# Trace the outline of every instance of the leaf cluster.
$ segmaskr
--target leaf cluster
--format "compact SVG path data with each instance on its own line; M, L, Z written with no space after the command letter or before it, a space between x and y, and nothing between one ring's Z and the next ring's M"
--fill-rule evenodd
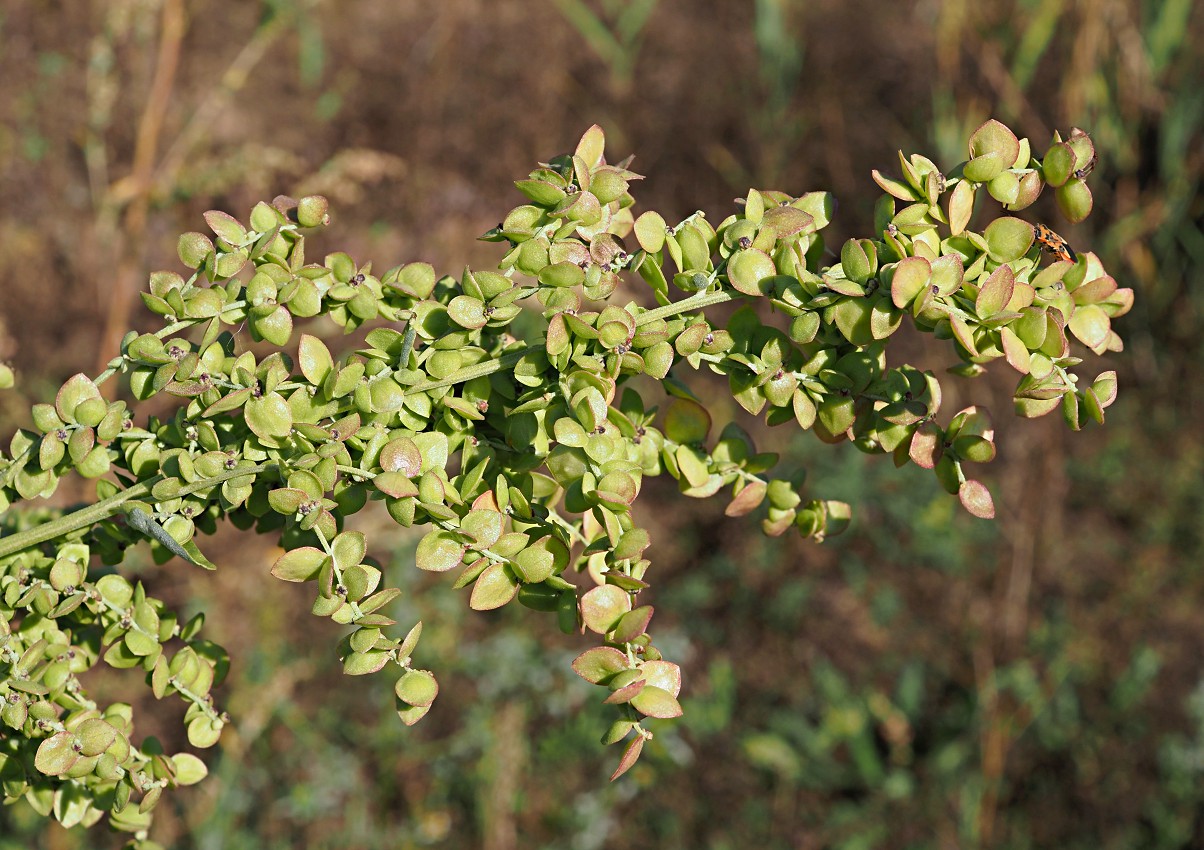
M541 164L516 186L526 199L483 237L505 248L498 269L442 277L421 261L377 273L340 252L311 263L302 231L329 220L322 196L260 203L244 222L216 210L204 216L211 232L183 234L177 252L186 272L157 271L141 297L165 324L157 333L130 333L102 376L73 376L12 440L0 461L0 777L7 800L22 799L67 825L109 819L142 840L162 790L202 779L204 764L188 752L168 756L153 738L134 745L131 707L91 701L78 678L98 663L141 671L156 698L182 698L189 743L211 747L229 720L211 698L229 663L223 650L200 636L201 615L186 623L120 570L129 546L148 540L154 557L214 568L197 544L221 520L271 536L283 549L271 572L313 588L312 613L347 629L337 651L348 676L392 671L398 718L411 725L428 713L439 690L435 674L414 665L422 623L398 632L389 605L402 593L347 519L376 501L399 526L422 528L415 564L427 572L451 572L476 611L512 603L555 615L564 633L588 632L599 641L572 664L615 711L603 743L627 742L615 776L630 768L651 736L648 720L680 716L681 671L651 641L652 606L639 601L648 584L650 535L632 511L647 477L668 474L690 498L727 494L732 517L762 511L763 531L822 540L848 527L848 504L803 496L801 472L774 477L775 463L735 421L716 425L683 376L704 368L725 377L735 400L748 413L927 468L978 517L994 515L990 493L964 467L995 457L994 433L987 411L971 406L941 423L941 384L934 374L906 364L887 365L886 345L905 320L953 346L966 376L1001 358L1019 374L1015 410L1028 418L1061 407L1072 429L1102 417L1115 397L1115 374L1078 382L1071 339L1098 353L1121 348L1111 324L1133 301L1088 253L1044 264L1034 225L1008 214L968 229L983 191L1010 212L1028 206L1048 183L1072 221L1090 210L1085 178L1096 155L1087 135L1057 139L1041 161L1008 128L991 120L970 137L969 159L946 174L922 155L900 156L901 178L873 175L883 190L872 237L847 241L833 264L822 234L835 209L830 194L751 190L717 226L699 211L672 226L655 210L634 217L630 161L609 165L600 128L588 130L573 153ZM96 481L96 502L73 511L29 508L72 472ZM173 415L136 421L136 405L162 394L179 399ZM365 329L360 346L334 353L321 333ZM130 401L106 401L99 386L117 374L126 377ZM656 307L630 297L633 280L644 280ZM738 300L739 308L720 319L713 307Z

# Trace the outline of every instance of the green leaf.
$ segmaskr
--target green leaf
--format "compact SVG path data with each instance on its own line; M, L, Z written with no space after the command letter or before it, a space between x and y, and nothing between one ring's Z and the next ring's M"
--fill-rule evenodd
M863 284L872 276L875 270L875 265L862 241L855 239L849 239L843 246L841 252L841 265L848 280Z
M244 415L247 425L257 436L270 440L274 438L288 436L291 432L293 422L291 409L287 401L277 392L268 392L257 398L249 398L244 404Z
M644 687L629 703L638 711L647 716L663 719L678 717L682 715L682 709L676 698L666 690L646 683Z
M328 199L321 195L312 195L301 198L296 209L296 215L299 226L307 228L319 226L328 223Z
M205 764L197 757L189 753L179 753L171 757L175 772L175 782L182 786L188 786L196 784L207 776L208 770Z
M993 154L997 156L1001 170L1014 167L1021 152L1021 143L1009 127L994 119L990 119L978 127L971 136L969 142L969 151L972 158Z
M1102 408L1107 408L1114 402L1117 395L1117 373L1113 371L1107 371L1100 374L1093 383L1091 388Z
M548 536L534 542L515 556L513 564L523 581L532 584L540 583L553 575L559 574L567 565L570 556L567 548L559 539Z
M292 582L303 582L312 580L316 578L326 557L325 553L315 547L302 547L287 552L276 560L271 570L272 575L279 579Z
M397 271L396 280L392 285L409 295L419 299L429 298L436 284L436 274L433 267L429 263L420 262L405 265Z
M464 556L466 545L455 535L445 530L435 530L426 534L419 543L415 557L416 565L421 569L434 572L443 572L451 569L460 564Z
M108 749L114 743L119 733L113 726L99 718L91 718L84 721L73 730L80 747L80 751L83 756L94 756L99 755Z
M303 490L290 488L279 488L268 492L268 502L273 511L286 515L293 515L304 504L310 501L310 495Z
M1033 225L1016 217L1001 217L991 222L984 231L983 236L987 243L990 258L998 263L1007 263L1017 260L1030 250L1035 237Z
M81 373L73 376L61 387L56 396L55 403L55 410L59 418L66 423L76 422L75 413L76 407L88 399L100 398L100 392L92 380L85 375Z
M407 706L398 710L397 714L405 726L411 726L415 724L423 718L430 711L430 706Z
M1003 157L997 152L991 152L973 158L963 166L963 173L967 180L977 183L986 183L998 176L1007 166L1003 163Z
M1042 163L1042 172L1046 182L1055 188L1060 187L1068 181L1074 171L1076 157L1074 152L1070 146L1064 142L1058 142L1049 148Z
M430 672L421 670L409 670L396 681L395 688L395 694L401 701L409 705L422 707L430 706L438 695L438 685L436 679Z
M418 496L418 486L403 472L384 472L376 474L371 483L380 491L394 498L398 499Z
M366 553L366 543L365 536L362 532L354 531L346 531L339 534L331 541L330 548L335 565L340 570L346 570L362 561Z
M541 180L519 180L514 184L528 199L541 206L550 207L555 206L565 199L566 194L563 189L549 182Z
M636 527L629 529L622 534L615 546L613 552L614 558L618 560L638 559L650 544L650 537L646 529Z
M736 251L728 260L727 275L733 287L745 295L758 296L765 294L761 286L761 282L778 274L772 259L764 252L754 248Z
M293 328L293 322L292 315L286 306L281 305L264 316L253 316L248 322L254 338L265 340L276 346L281 347L285 346L290 340Z
M201 715L189 722L187 729L187 738L192 745L199 748L207 748L217 743L220 738L223 722L219 719Z
M646 685L661 688L674 697L679 695L681 684L681 668L676 664L661 660L645 661L640 667L640 676L645 679Z
M1093 208L1093 199L1091 191L1084 181L1073 177L1055 190L1055 200L1060 211L1070 223L1078 223L1085 219L1091 212Z
M602 161L605 145L605 137L602 128L595 123L584 133L575 149L574 155L584 161L586 167L591 169L596 167Z
M1085 345L1094 350L1099 349L1106 343L1110 330L1110 320L1108 316L1100 306L1093 304L1088 304L1076 308L1070 319L1068 326L1075 337Z
M654 211L649 210L640 215L636 220L634 226L636 238L641 248L650 254L656 254L664 247L667 225L662 216Z
M546 286L560 287L562 288L573 287L581 284L585 278L585 271L575 263L565 261L544 266L538 274L539 281Z
M818 407L818 421L829 434L836 435L842 434L850 428L855 420L855 399L851 396L842 396L835 394L829 394L823 398Z
M60 732L40 742L35 756L34 765L39 771L48 776L58 776L66 772L80 757L79 753L74 749L76 743L75 738L70 732Z
M689 399L673 398L666 412L664 432L666 437L676 442L687 445L705 442L711 427L711 418L709 412L700 404Z
M214 251L214 246L209 237L204 234L196 232L190 232L180 235L177 244L177 253L180 260L187 268L194 269L199 268Z
M303 333L300 338L298 349L298 362L302 373L308 382L316 386L321 386L333 368L333 359L326 345L319 338Z
M485 311L486 306L484 302L476 298L466 295L460 295L451 300L448 306L448 315L460 326L470 329L482 328L488 320Z
M204 219L218 237L233 246L237 246L246 241L248 235L246 229L238 220L226 213L216 210L210 210L203 214Z
M975 190L972 182L968 179L958 181L950 194L948 202L948 217L952 236L958 236L964 232L971 218L974 206Z
M620 510L624 510L632 504L638 495L639 491L639 482L632 474L619 470L605 474L598 482L595 491L598 498L613 508Z
M345 675L366 675L377 672L384 667L391 657L389 652L381 650L370 650L365 652L352 652L343 660L343 671Z
M873 305L867 298L845 298L831 308L833 320L841 334L852 344L860 346L871 345L875 339L872 323L873 313Z
M259 202L254 207L249 217L249 222L254 229L260 233L271 231L283 223L281 215L271 206L264 202Z

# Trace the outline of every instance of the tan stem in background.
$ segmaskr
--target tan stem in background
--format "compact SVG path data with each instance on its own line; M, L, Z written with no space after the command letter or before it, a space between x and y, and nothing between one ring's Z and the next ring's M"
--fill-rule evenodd
M179 63L182 42L187 26L182 0L164 0L160 40L153 81L139 124L132 171L127 181L129 200L120 237L122 242L116 272L108 298L109 308L98 346L97 368L103 368L119 346L121 338L128 328L132 299L140 284L141 246L145 232L156 154L166 112L169 105ZM122 183L110 187L109 196L114 195Z

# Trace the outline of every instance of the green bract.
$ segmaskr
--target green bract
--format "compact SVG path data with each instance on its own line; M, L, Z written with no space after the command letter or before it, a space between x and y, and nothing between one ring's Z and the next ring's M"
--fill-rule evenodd
M97 704L80 679L98 662L144 671L154 696L182 699L188 741L201 749L216 744L228 719L210 696L228 669L224 651L200 637L203 616L185 623L119 568L128 545L148 541L154 556L211 567L198 545L220 519L273 536L284 550L271 569L276 578L313 586L312 613L352 629L337 647L347 675L391 671L400 721L412 725L430 710L439 688L433 673L414 667L421 623L400 635L389 611L399 592L360 532L343 530L346 518L376 501L400 526L421 526L415 565L467 590L470 607L486 611L512 603L554 615L565 633L587 631L599 641L572 665L618 715L601 737L607 744L628 740L615 777L633 765L650 733L646 719L678 717L681 672L652 642L653 608L638 599L648 583L653 540L636 518L645 477L668 474L690 498L726 494L731 517L759 511L767 535L794 530L818 541L848 527L849 506L803 495L798 474L773 477L776 455L760 453L736 422L717 423L684 382L691 369L722 375L745 411L928 469L975 516L993 516L991 495L964 467L995 458L994 432L987 412L971 406L942 422L940 382L931 372L887 364L886 345L904 320L951 343L968 375L1001 358L1020 375L1014 403L1023 417L1061 410L1072 429L1102 418L1116 395L1115 373L1076 381L1072 339L1098 353L1122 347L1110 323L1133 303L1089 251L1048 262L1034 241L1034 224L1005 213L971 230L976 193L983 187L1008 210L1022 209L1049 183L1072 221L1091 211L1085 179L1096 154L1085 134L1056 139L1043 164L1007 127L991 120L972 135L968 161L943 174L925 156L900 156L901 178L873 175L886 194L876 207L877 233L839 246L839 263L825 266L824 231L835 207L829 194L750 190L732 215L713 225L701 211L672 226L654 210L632 216L634 171L606 162L601 128L589 129L573 154L553 158L516 184L526 199L483 238L503 246L499 269L439 278L426 262L379 271L340 252L308 260L300 229L325 223L328 203L319 196L257 204L245 223L216 210L204 216L213 234L185 233L176 246L189 275L158 271L142 297L165 324L156 334L127 334L119 355L96 381L77 374L9 441L0 471L0 771L7 800L21 797L66 825L92 824L107 813L115 826L142 835L163 789L202 780L206 768L193 754L165 755L152 738L135 744L130 706ZM96 480L96 502L72 513L9 508L51 494L71 471ZM99 383L127 374L134 399L175 396L175 414L146 418L100 395ZM234 334L243 326L276 350L239 353ZM334 329L349 331L371 327L355 350L334 352ZM614 297L622 278L646 281L650 291L628 302ZM641 374L655 379L667 398L641 396L628 382ZM707 308L742 301L723 325Z

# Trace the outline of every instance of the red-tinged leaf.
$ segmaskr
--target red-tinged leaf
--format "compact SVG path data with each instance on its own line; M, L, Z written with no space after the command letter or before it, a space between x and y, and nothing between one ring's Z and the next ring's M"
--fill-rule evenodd
M901 181L887 176L875 169L871 173L872 179L888 194L898 199L911 203L917 200L917 192L907 184Z
M1002 345L1007 362L1013 368L1023 374L1028 374L1030 367L1030 355L1028 349L1012 329L1004 326L1000 331Z
M407 726L412 726L424 717L430 710L431 706L408 706L398 709L397 713L402 722Z
M761 504L765 497L767 490L767 483L758 480L750 482L744 486L728 505L725 510L725 515L732 517L743 516L755 509Z
M613 641L617 643L626 643L634 640L646 632L648 624L654 612L653 606L641 606L623 615L614 629Z
M500 511L493 490L487 490L476 497L471 506L473 510L481 510Z
M894 305L901 309L909 305L923 289L928 286L932 276L932 266L926 258L913 256L905 258L899 262L895 270L891 285L891 294Z
M642 679L636 679L631 682L615 690L604 700L604 704L624 704L629 702L637 696L643 690L646 685L646 680Z
M926 469L932 469L941 456L941 443L943 435L939 426L929 421L915 431L912 438L909 455L916 465Z
M989 119L977 128L971 136L969 142L969 152L973 158L990 153L998 153L1003 168L1010 168L1014 166L1020 151L1020 142L1010 128L995 119Z
M1117 376L1115 371L1108 371L1098 375L1091 388L1095 394L1102 408L1107 408L1113 403L1117 395Z
M640 666L640 670L648 685L663 689L675 697L679 695L681 684L681 669L677 664L661 660L645 662Z
M485 569L475 582L470 599L470 606L473 610L484 611L499 608L510 602L518 594L519 582L508 573L504 564L494 563Z
M999 266L987 279L982 285L976 300L975 310L979 317L988 318L1000 312L1008 303L1012 296L1014 288L1014 275L1010 266L1005 264Z
M631 595L612 584L593 588L584 594L581 600L581 611L586 626L596 633L605 634L615 627L618 621L631 607Z
M612 782L616 780L631 768L638 760L642 751L645 739L643 735L639 735L631 741L625 750L616 769L610 778Z
M982 483L972 479L966 479L960 486L958 493L959 499L968 512L980 518L991 519L995 518L995 510L992 497L987 488Z
M955 336L960 344L973 356L977 356L978 352L973 339L973 332L967 322L957 315L951 315L949 318L954 336Z

